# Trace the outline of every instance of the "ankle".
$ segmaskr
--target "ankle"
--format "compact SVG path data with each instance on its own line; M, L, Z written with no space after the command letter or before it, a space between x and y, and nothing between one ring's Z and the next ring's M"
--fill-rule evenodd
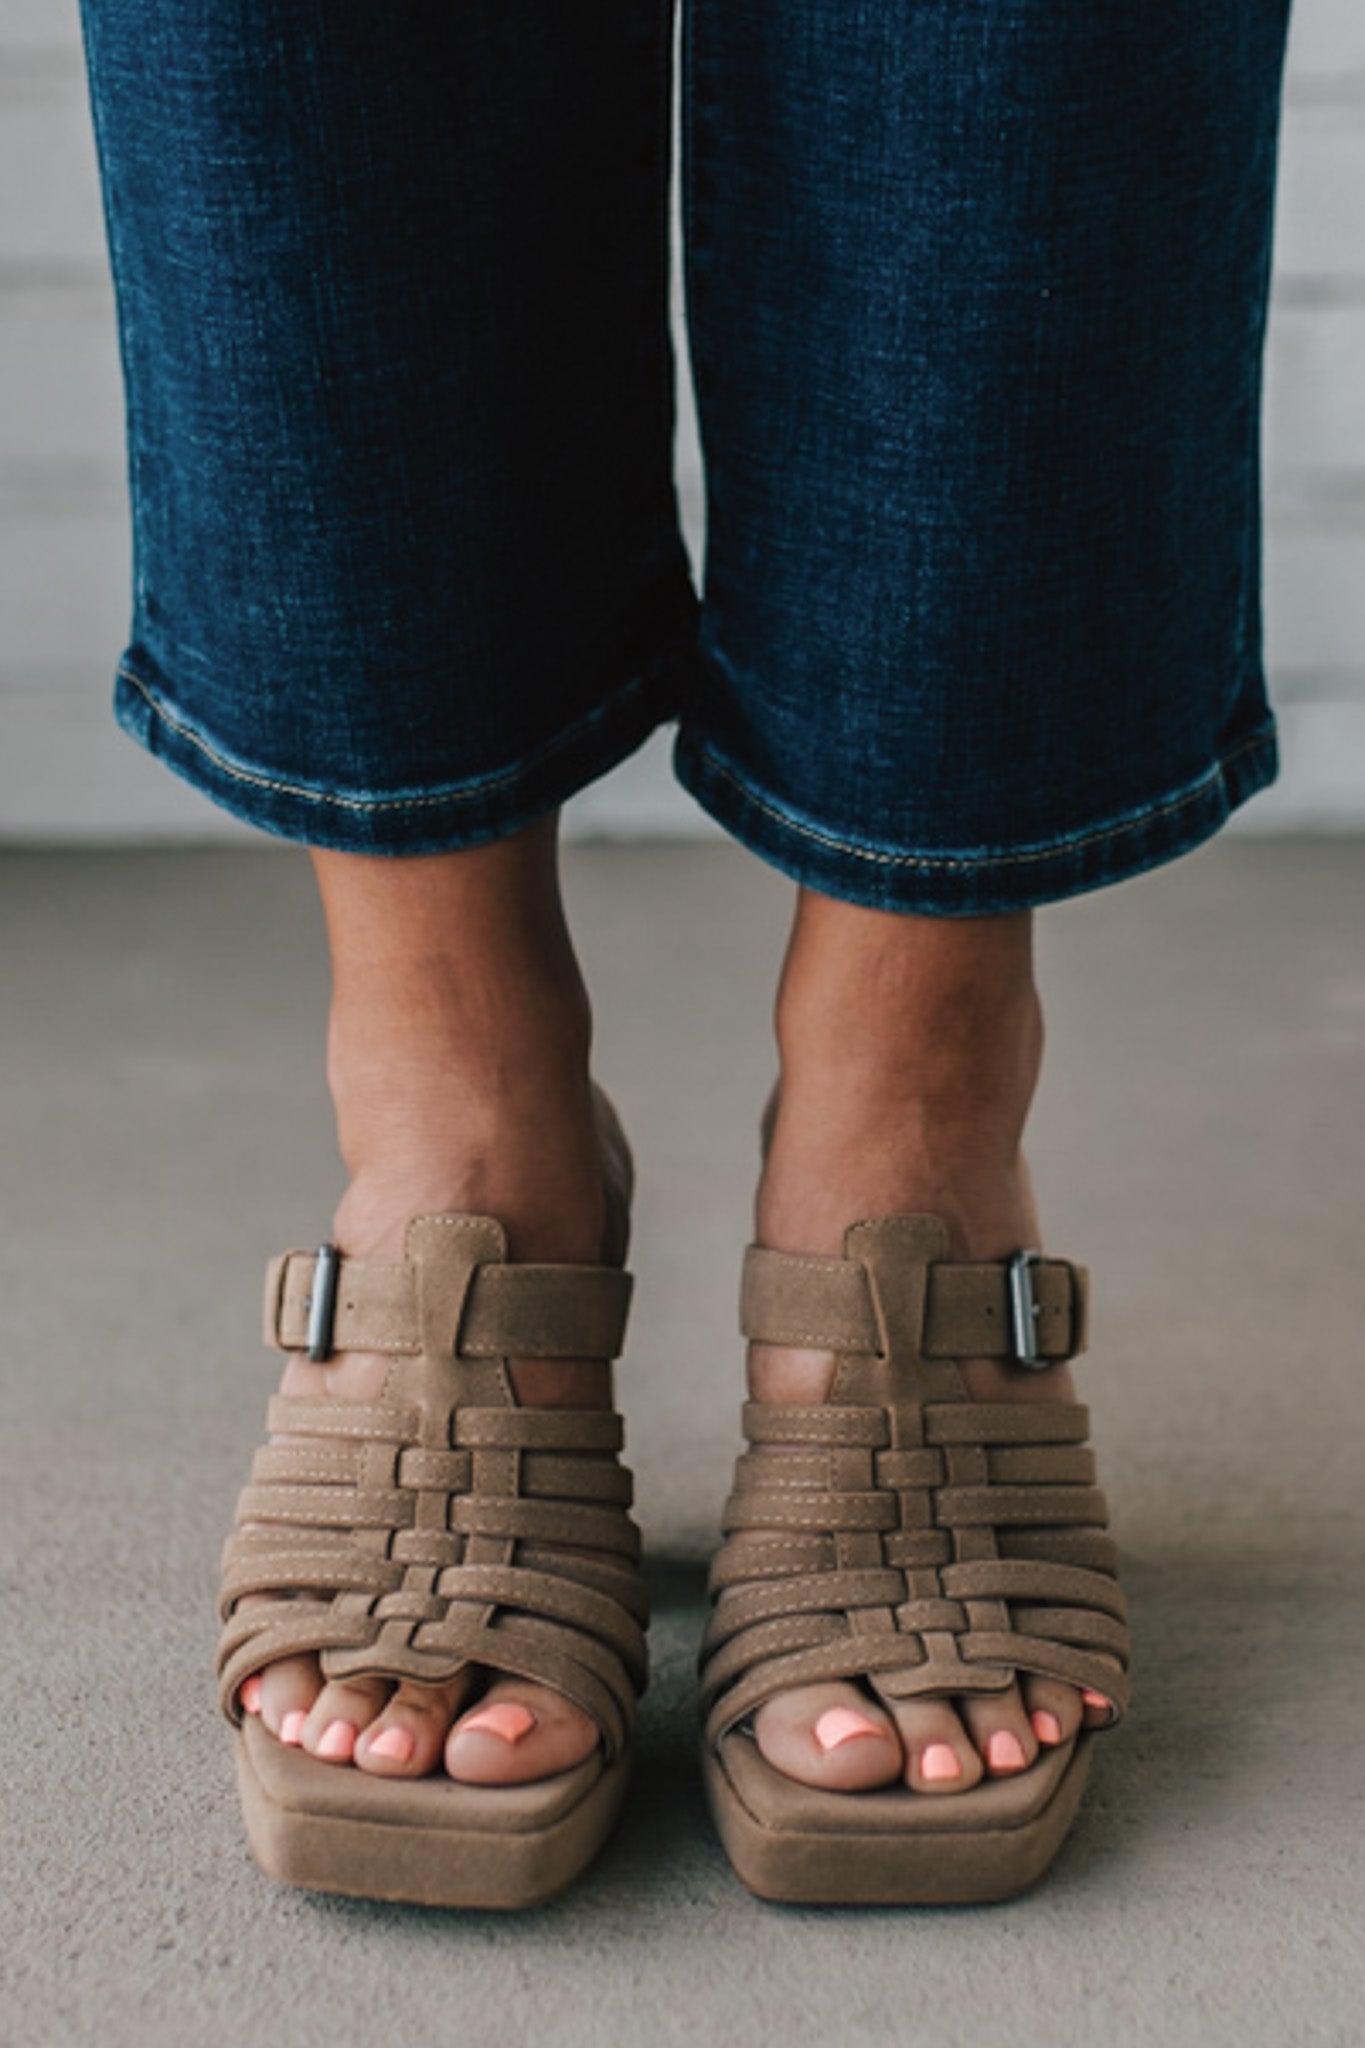
M332 1234L343 1250L359 1257L400 1257L408 1219L417 1214L463 1213L492 1216L504 1227L510 1255L514 1260L594 1264L604 1257L606 1206L600 1167L585 1161L581 1171L564 1171L558 1178L547 1166L536 1168L507 1154L469 1153L458 1159L453 1149L445 1158L389 1162L353 1175L336 1207Z
M1029 1166L1022 1151L984 1147L968 1152L934 1145L932 1137L869 1127L834 1146L795 1140L787 1147L776 1134L758 1186L755 1208L756 1240L777 1249L837 1254L849 1224L877 1216L917 1212L937 1214L947 1227L951 1257L963 1259L995 1258L1039 1241L1039 1219Z
M801 1230L826 1241L791 1245L790 1249L837 1249L845 1225L862 1217L921 1209L940 1214L948 1227L956 1257L986 1257L1029 1240L1038 1223L1022 1140L1037 1074L1037 1060L1016 1050L998 1065L964 1057L952 1064L940 1056L932 1085L924 1088L899 1058L876 1071L870 1061L846 1067L832 1057L813 1069L805 1062L784 1069L765 1120L767 1144L755 1210L761 1241L779 1244Z
M755 1206L756 1238L765 1245L792 1252L839 1254L849 1224L879 1215L932 1213L946 1225L950 1259L991 1261L1044 1241L1022 1135L1038 1066L1022 1056L1018 1068L1028 1083L1011 1093L983 1084L975 1095L972 1063L940 1064L939 1074L953 1083L925 1094L893 1075L877 1087L866 1086L867 1068L842 1075L834 1062L807 1086L805 1075L782 1076L765 1118L768 1143ZM754 1344L749 1357L750 1388L755 1399L816 1401L826 1399L834 1365L830 1354ZM1044 1376L1021 1373L1001 1359L960 1360L966 1390L976 1399L1069 1399L1074 1391L1066 1367Z
M391 1057L353 1058L354 1043L334 1031L329 1069L339 1143L350 1181L336 1213L337 1240L353 1252L391 1253L399 1249L406 1219L415 1212L452 1210L494 1215L505 1225L513 1258L592 1262L602 1255L605 1220L603 1170L587 1064L587 1032L525 1031L519 1019L496 1046L472 1037L397 1047Z
M787 1109L807 1123L818 1117L871 1124L888 1117L939 1149L1017 1151L1041 1070L1045 1032L1041 998L1030 977L982 990L955 978L897 1002L880 1001L874 988L780 1004L775 1022L780 1074L772 1108L773 1119Z

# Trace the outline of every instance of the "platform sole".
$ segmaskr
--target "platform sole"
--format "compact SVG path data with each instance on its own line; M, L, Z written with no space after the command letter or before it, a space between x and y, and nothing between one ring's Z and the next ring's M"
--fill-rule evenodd
M466 1910L516 1910L536 1906L556 1896L588 1867L610 1836L620 1816L629 1777L629 1760L564 1774L532 1787L470 1787L436 1777L416 1781L379 1778L322 1762L280 1744L256 1722L248 1722L235 1739L237 1778L248 1839L255 1861L268 1876L296 1887L345 1896ZM385 1792L398 1795L392 1817L382 1815ZM511 1826L493 1825L501 1799Z
M703 1769L711 1813L734 1871L751 1892L772 1902L839 1905L927 1905L996 1903L1019 1895L1045 1874L1071 1828L1090 1769L1090 1736L1083 1734L1064 1751L1045 1756L1018 1779L990 1781L958 1796L915 1793L906 1788L868 1793L819 1793L783 1777L761 1758L749 1737L726 1736L720 1751L704 1750Z

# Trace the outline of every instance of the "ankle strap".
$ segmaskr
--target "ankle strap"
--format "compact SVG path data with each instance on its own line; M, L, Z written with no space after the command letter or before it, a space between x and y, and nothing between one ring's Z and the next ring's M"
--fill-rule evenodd
M1078 1356L1087 1342L1088 1270L1074 1262L1021 1252L1013 1258L987 1262L932 1261L927 1265L924 1313L917 1349L925 1357L1003 1356L1025 1365L1049 1365ZM743 1336L757 1341L864 1355L882 1355L887 1349L871 1272L863 1259L790 1254L751 1244L744 1257L740 1318Z
M501 1357L615 1359L622 1350L633 1277L619 1268L581 1265L544 1265L486 1262L475 1267L461 1314L453 1352L463 1357ZM272 1259L267 1268L264 1301L264 1342L269 1346L322 1358L339 1349L416 1355L421 1349L416 1270L412 1265L354 1258L326 1246L316 1253L293 1249ZM320 1313L313 1315L316 1288Z

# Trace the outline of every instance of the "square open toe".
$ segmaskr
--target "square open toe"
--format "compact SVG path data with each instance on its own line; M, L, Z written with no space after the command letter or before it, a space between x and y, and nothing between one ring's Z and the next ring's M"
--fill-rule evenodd
M451 1908L514 1909L539 1905L565 1888L594 1859L617 1823L630 1776L628 1756L608 1765L599 1754L554 1777L512 1786L479 1786L456 1782L441 1774L406 1780L333 1766L276 1740L255 1718L244 1721L235 1738L238 1786L249 1844L260 1868L279 1881L322 1892Z
M779 1903L882 1905L983 1903L1004 1900L1026 1890L1047 1870L1070 1829L1089 1772L1091 1736L1084 1731L1070 1742L1044 1752L1028 1770L1010 1778L987 1779L966 1792L933 1795L903 1785L862 1792L827 1791L801 1784L768 1764L750 1734L733 1731L702 1754L709 1809L735 1872L754 1894Z

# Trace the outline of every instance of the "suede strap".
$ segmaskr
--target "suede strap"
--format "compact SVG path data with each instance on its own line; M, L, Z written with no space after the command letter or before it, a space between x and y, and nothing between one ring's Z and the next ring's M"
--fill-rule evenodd
M749 1339L774 1344L860 1353L885 1353L887 1340L866 1265L861 1260L789 1254L751 1244L745 1253L741 1295L741 1331ZM928 1357L1010 1356L1013 1350L1006 1262L933 1262L928 1271L917 1351ZM1069 1360L1085 1349L1087 1334L1088 1272L1067 1260L1044 1259L1031 1268L1037 1311L1035 1341L1038 1352L1049 1361Z
M872 1219L847 1231L844 1257L797 1257L750 1246L743 1271L741 1322L747 1336L836 1353L829 1399L808 1405L748 1402L743 1413L749 1449L739 1457L710 1581L713 1609L701 1655L703 1702L713 1743L784 1689L823 1681L858 1680L885 1700L1003 1690L1023 1671L1102 1691L1120 1716L1127 1701L1128 1634L1103 1495L1096 1485L1086 1408L1063 1398L984 1402L970 1400L957 1359L1012 1355L1007 1262L949 1262L947 1227L930 1214ZM1088 1273L1070 1261L1050 1259L1033 1264L1034 1334L1044 1373L1085 1344Z
M401 1263L339 1259L331 1345L392 1354L382 1394L368 1403L276 1395L268 1406L272 1440L257 1452L224 1553L220 1599L219 1686L224 1712L239 1720L242 1680L283 1656L318 1653L326 1678L371 1675L439 1683L474 1665L555 1687L596 1721L608 1757L622 1752L646 1677L645 1602L629 1472L620 1464L621 1420L610 1408L521 1408L507 1366L516 1358L610 1359L620 1352L631 1282L616 1266L524 1266L508 1262L504 1230L490 1217L450 1214L412 1218ZM266 1282L266 1342L291 1351L306 1345L315 1255L293 1251L271 1261Z
M631 1276L617 1268L561 1265L489 1264L479 1267L466 1295L454 1347L464 1357L616 1358L621 1351L632 1286ZM422 1344L413 1270L409 1265L342 1256L339 1260L332 1348L402 1355L418 1354ZM293 1249L269 1261L262 1311L265 1344L287 1351L303 1349L307 1342L317 1254Z

